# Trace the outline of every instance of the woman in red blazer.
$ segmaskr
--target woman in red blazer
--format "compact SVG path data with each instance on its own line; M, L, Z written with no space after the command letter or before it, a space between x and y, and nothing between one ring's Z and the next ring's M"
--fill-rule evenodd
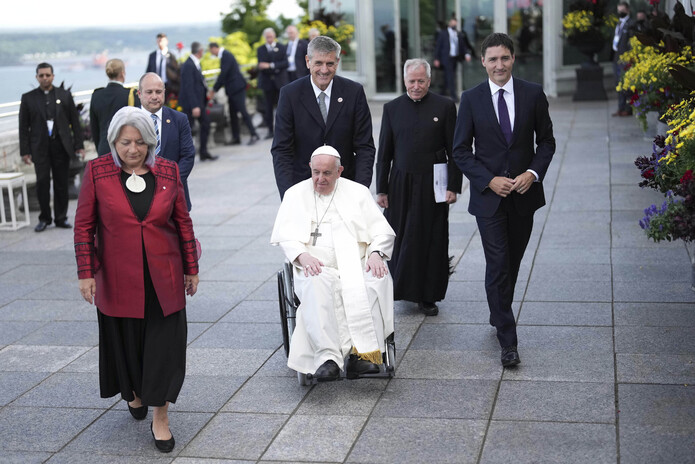
M149 115L138 108L124 107L114 115L108 130L108 140L112 153L90 161L86 167L76 212L74 236L80 290L86 301L96 304L99 323L100 389L104 399L120 393L134 418L140 420L146 418L149 404L154 407L152 434L159 451L168 452L174 448L174 438L169 429L167 410L169 402L175 402L184 380L187 333L184 294L193 295L198 289L198 267L195 237L176 163L154 155L158 140L154 124Z

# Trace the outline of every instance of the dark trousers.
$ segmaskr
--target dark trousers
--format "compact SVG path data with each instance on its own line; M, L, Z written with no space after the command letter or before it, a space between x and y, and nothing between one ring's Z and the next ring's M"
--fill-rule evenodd
M40 213L39 220L49 224L52 222L50 202L50 194L51 176L53 181L55 223L66 221L67 217L68 201L68 184L69 176L70 156L65 150L59 137L50 140L48 152L44 157L40 158L32 157L36 175L36 190L40 208Z
M228 97L230 113L230 122L233 139L235 141L240 139L240 131L238 113L241 114L241 117L248 129L251 135L256 135L256 132L249 114L246 107L246 94L245 89L232 95L227 95Z
M490 320L497 330L497 337L502 347L513 346L517 345L516 325L512 308L513 296L521 262L532 231L533 223L533 214L524 216L517 213L511 198L507 197L501 200L499 208L492 217L476 217L486 260L485 288L491 316Z
M631 108L627 105L627 98L628 92L624 91L617 92L618 96L618 111L626 111L631 112ZM614 60L613 62L613 66L615 78L615 85L617 86L620 81L624 72L624 64Z
M444 75L444 81L442 89L442 95L444 95L448 92L449 96L453 99L457 100L458 98L456 90L456 71L457 63L455 57L450 57L442 61L441 65L443 69Z
M275 131L273 130L274 112L274 108L277 104L279 96L279 89L273 87L264 89L264 98L265 102L264 115L264 119L269 132L271 134Z
M207 142L209 134L210 125L210 121L207 112L207 108L204 104L201 109L200 117L197 118L200 126L199 130L200 134L200 144L198 148L198 152L202 157L206 157L209 154L207 148ZM195 119L192 115L192 111L188 110L186 112L189 122L191 128L193 128Z

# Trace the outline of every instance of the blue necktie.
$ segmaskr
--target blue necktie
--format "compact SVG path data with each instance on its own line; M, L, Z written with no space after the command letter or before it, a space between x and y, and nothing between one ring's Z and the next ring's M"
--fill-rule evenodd
M500 89L498 93L498 106L499 122L503 135L504 135L508 145L511 144L512 138L512 132L509 115L508 108L505 101L504 96L504 89Z
M160 135L160 134L158 126L158 119L156 115L155 114L151 114L151 116L154 122L155 133L157 138L157 141L155 149L155 156L159 156L161 150Z

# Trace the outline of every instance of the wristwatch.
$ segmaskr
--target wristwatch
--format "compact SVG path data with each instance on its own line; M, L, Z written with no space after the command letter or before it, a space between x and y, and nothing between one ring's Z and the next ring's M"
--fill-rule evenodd
M383 259L387 258L386 257L386 255L380 251L378 250L376 250L371 253L376 253Z

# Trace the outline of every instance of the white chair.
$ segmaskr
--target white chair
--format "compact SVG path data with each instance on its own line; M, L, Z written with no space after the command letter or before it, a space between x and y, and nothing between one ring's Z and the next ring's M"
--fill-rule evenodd
M10 230L15 231L22 227L30 225L30 219L25 175L22 173L0 173L0 230ZM22 200L24 207L24 221L18 222L16 213L15 198L13 189L21 187L22 191ZM11 221L7 221L4 204L4 190L6 187L8 191Z

